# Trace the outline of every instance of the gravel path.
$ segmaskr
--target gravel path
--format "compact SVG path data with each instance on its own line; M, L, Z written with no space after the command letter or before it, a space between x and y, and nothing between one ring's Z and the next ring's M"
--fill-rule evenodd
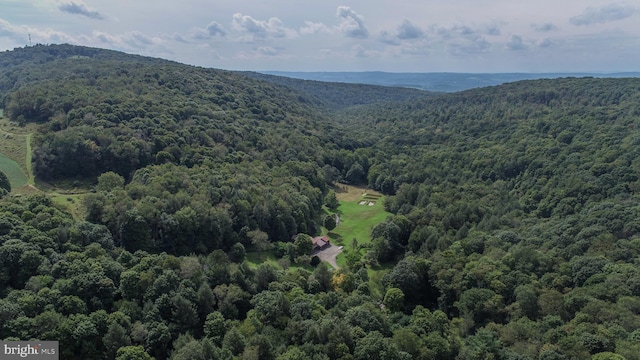
M321 260L326 262L330 264L335 270L339 268L336 262L337 255L343 251L341 247L331 244L323 249L315 252L311 255L317 255Z

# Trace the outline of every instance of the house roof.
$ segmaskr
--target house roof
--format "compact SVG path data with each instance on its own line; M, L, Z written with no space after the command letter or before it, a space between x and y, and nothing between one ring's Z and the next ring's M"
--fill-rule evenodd
M312 237L312 241L313 245L316 245L321 247L327 244L328 243L330 243L330 239L328 236L324 235L325 236L317 236L313 238Z

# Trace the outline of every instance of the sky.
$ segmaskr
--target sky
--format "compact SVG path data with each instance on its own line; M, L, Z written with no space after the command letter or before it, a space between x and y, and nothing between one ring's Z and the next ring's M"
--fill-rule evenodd
M308 0L0 0L0 52L32 44L54 44L65 43L118 50L124 52L168 59L191 65L232 70L273 71L354 71L490 73L513 72L603 72L640 71L640 2L597 0Z

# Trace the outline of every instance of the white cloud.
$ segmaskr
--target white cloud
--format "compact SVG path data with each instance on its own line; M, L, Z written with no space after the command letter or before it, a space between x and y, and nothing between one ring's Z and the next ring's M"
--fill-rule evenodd
M379 37L379 40L384 43L395 46L397 46L401 45L401 43L397 37L397 34L393 34L387 31L382 31Z
M84 37L82 43L88 43L93 44L97 42L108 45L111 47L122 50L136 50L145 49L150 47L162 45L162 39L155 37L151 37L139 31L133 31L117 35L113 35L108 33L95 31L91 37Z
M548 32L557 31L558 27L554 24L550 22L545 22L547 23L536 24L532 24L531 27L534 31L541 32Z
M403 40L412 39L416 39L420 38L424 35L424 31L417 26L408 21L409 20L404 20L402 24L398 27L398 33L397 37Z
M483 30L486 35L494 36L498 36L501 35L501 29L499 24L495 23L493 24L492 24L485 26Z
M551 0L514 4L508 1L483 1L453 0L445 2L408 0L405 4L386 0L347 3L307 2L297 7L286 1L260 2L253 0L218 1L190 0L182 3L168 0L156 0L152 6L142 1L114 0L107 5L99 0L0 0L0 51L28 44L29 33L34 43L67 43L108 48L146 55L164 57L190 64L231 69L253 69L344 70L349 69L403 71L496 71L503 69L526 71L559 71L572 69L590 69L600 71L637 70L640 51L639 2L630 0ZM354 49L354 38L361 47ZM98 21L99 17L110 21Z
M527 48L523 41L521 36L517 35L512 35L509 41L507 42L506 47L509 50L523 50Z
M40 44L59 43L76 43L75 39L66 33L47 28L48 29L42 29L24 26L16 26L5 20L0 18L0 38L4 37L10 39L18 44L22 44L27 45L30 37L33 44L42 43Z
M257 20L250 16L239 13L234 13L232 20L232 27L237 31L241 33L244 39L249 41L262 40L270 38L292 38L297 35L297 31L285 27L280 19L273 17L266 21Z
M279 51L276 49L272 47L259 47L256 51L262 55L271 56L275 56L279 54Z
M425 37L425 33L424 30L405 19L397 28L394 32L384 31L380 32L379 40L385 43L396 46L400 45L404 42L417 40Z
M6 37L11 38L16 40L21 39L25 39L24 34L25 32L29 32L23 28L15 26L8 22L0 18L0 37Z
M315 34L321 32L330 32L330 29L324 24L320 22L305 21L305 26L301 27L299 33L303 35L308 35Z
M357 45L353 47L356 57L363 58L379 57L380 56L380 52L375 50L366 49L360 45Z
M486 53L492 48L491 44L485 39L481 37L476 38L472 38L460 41L452 42L448 47L449 52L453 55L460 56L474 55L479 54Z
M59 10L70 14L79 15L98 20L102 20L105 18L102 14L97 11L89 9L84 3L80 2L71 1L71 2L64 3L59 6Z
M210 39L217 36L224 37L227 35L227 30L222 25L215 21L213 21L205 28L196 28L192 31L191 38L198 40L203 40Z
M224 36L228 33L227 32L224 27L220 24L214 21L208 25L206 29L208 34L211 36Z
M636 13L639 10L630 6L613 4L612 4L598 8L588 7L583 13L570 19L571 23L578 26L597 24L620 20L630 17Z
M339 6L337 9L337 15L340 19L340 23L337 27L347 36L353 38L367 38L369 34L368 30L365 25L363 18L354 11L348 6Z
M554 45L554 43L551 39L547 38L543 38L545 39L540 40L537 45L542 48L546 48L550 47Z
M450 54L457 56L462 56L486 53L490 50L492 46L490 42L486 40L483 35L485 31L479 30L467 25L455 25L450 27L444 27L436 28L432 31L439 37L441 42L444 43Z

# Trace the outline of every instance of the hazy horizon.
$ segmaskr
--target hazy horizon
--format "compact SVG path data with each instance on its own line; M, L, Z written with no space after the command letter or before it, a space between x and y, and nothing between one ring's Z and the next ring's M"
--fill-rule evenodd
M213 3L203 0L140 2L117 0L108 3L86 0L4 0L0 17L0 51L32 44L55 44L66 43L111 49L168 59L192 65L232 70L255 71L353 72L372 71L411 73L567 73L572 72L607 73L640 71L640 7L629 3L595 0L586 3L580 0L530 2L499 0L410 1L400 4L386 0L366 0L313 2L303 6L291 0L276 0L267 4L249 0Z

